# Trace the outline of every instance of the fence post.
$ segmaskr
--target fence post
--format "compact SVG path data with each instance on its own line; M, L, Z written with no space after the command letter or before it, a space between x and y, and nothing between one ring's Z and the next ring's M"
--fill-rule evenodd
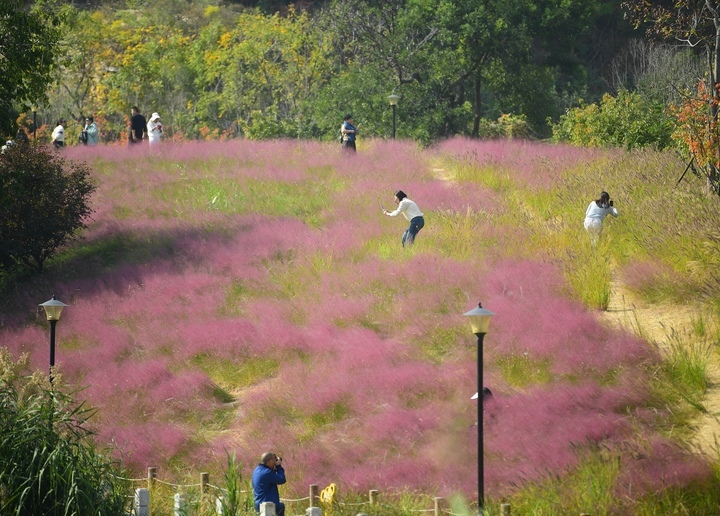
M186 498L184 494L180 493L175 493L174 498L174 516L188 516L188 506Z
M306 510L305 515L308 516L322 516L322 509L318 507L311 507L307 509Z
M201 486L201 493L204 495L208 493L209 475L210 474L206 472L202 472L201 475L200 488Z
M309 489L309 508L311 508L315 507L316 499L318 498L319 490L319 486L316 484L310 484Z
M156 469L155 467L148 467L147 476L148 476L147 481L147 488L150 494L155 487ZM148 500L148 505L147 516L151 516L151 508Z
M378 501L379 496L378 491L379 490L371 489L369 492L369 503L372 505L376 504Z
M154 467L148 467L147 474L147 489L151 491L154 487L154 483L156 476L156 468Z
M142 488L138 488L135 492L134 503L136 516L149 516L150 512L150 490Z
M511 514L511 504L501 504L501 516L510 516Z
M259 505L260 513L259 511L260 516L276 516L276 511L274 502L264 502Z
M435 497L434 500L434 516L440 516L443 507L443 503L444 499L441 497Z

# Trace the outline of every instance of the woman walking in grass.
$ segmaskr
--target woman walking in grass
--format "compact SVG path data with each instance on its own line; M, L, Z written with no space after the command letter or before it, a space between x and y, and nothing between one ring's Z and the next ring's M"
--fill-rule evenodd
M613 207L614 203L607 192L602 191L599 199L591 201L586 211L584 223L584 227L590 236L593 246L597 243L603 228L603 221L608 214L618 218L618 211Z
M404 248L406 245L412 245L416 236L424 226L424 218L423 214L419 209L416 203L409 199L402 190L398 190L395 194L395 202L397 205L397 209L391 212L383 208L383 214L392 217L402 214L410 223L402 238L402 244Z

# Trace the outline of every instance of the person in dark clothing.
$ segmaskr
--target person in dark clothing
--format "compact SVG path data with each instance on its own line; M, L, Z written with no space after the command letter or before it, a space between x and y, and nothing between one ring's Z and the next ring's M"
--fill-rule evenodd
M139 111L137 107L133 106L131 110L132 115L130 122L130 126L129 143L138 143L142 142L147 131L147 122L145 118Z
M261 461L255 469L252 475L252 482L254 497L254 506L256 511L260 512L260 504L267 502L271 502L275 504L276 512L277 516L284 516L285 512L285 505L280 501L278 485L286 483L286 479L284 470L282 466L282 459L271 452L266 452L261 457Z
M344 121L341 127L341 133L343 138L342 145L342 149L345 151L349 151L356 152L356 144L357 128L353 124L353 120L352 115L348 114L344 117Z

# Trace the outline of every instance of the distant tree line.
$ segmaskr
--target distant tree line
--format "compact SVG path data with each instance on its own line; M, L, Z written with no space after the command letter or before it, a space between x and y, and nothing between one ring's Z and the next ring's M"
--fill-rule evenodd
M71 145L85 116L93 113L105 142L126 139L130 107L137 104L144 113L161 112L167 136L176 139L251 138L292 138L335 139L342 115L352 111L365 136L390 137L393 116L387 98L392 93L399 95L396 135L426 144L453 135L553 138L582 145L604 145L676 147L717 187L720 152L717 135L720 1L690 0L320 0L316 1L124 0L105 1L9 0L0 7L0 42L8 59L0 63L5 76L2 103L6 133L16 123L30 128L29 108L33 105L39 117L37 130L43 138L59 117L70 120L68 134Z
M524 120L530 134L540 137L550 136L549 120L555 120L581 100L594 101L612 89L611 62L633 34L616 2L576 0L334 0L289 4L285 2L220 2L216 0L137 0L68 3L43 0L33 8L59 22L59 37L50 49L54 58L52 83L38 95L39 126L51 126L60 116L78 122L92 112L107 142L125 138L129 108L137 104L144 113L161 112L170 138L277 137L334 139L343 113L352 112L367 136L390 136L392 112L386 99L392 92L400 96L397 112L397 136L427 143L454 134L478 136L502 115ZM21 113L28 103L15 103ZM73 125L70 136L80 132Z

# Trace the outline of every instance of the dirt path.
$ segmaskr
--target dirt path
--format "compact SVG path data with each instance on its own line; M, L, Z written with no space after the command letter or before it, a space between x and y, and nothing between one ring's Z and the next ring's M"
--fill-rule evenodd
M691 305L650 305L632 294L620 281L612 281L608 310L601 313L601 318L607 323L635 334L641 338L656 345L660 352L666 354L670 352L673 341L688 345L703 342L693 329L693 324L697 322L703 312L702 307ZM720 456L720 357L713 351L709 357L708 386L702 403L707 411L696 418L695 424L696 432L690 443L691 447L716 459ZM455 180L454 173L442 168L433 168L432 172L436 178L450 182ZM714 335L713 329L709 329L707 333ZM706 321L711 319L705 316Z
M690 305L650 305L636 297L619 282L613 281L608 310L601 315L602 319L612 325L633 333L657 346L661 353L669 353L673 342L687 344L701 343L702 339L693 329L693 324L699 320L703 309ZM709 358L711 365L708 372L708 389L702 402L707 411L695 420L696 432L690 444L701 453L717 458L720 440L720 371L716 354L713 351Z

